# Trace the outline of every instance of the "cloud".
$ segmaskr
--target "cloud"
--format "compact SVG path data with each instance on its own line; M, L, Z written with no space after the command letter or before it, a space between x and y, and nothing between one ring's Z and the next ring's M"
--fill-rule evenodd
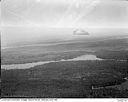
M73 31L73 34L76 35L89 35L89 33L82 29L75 29L77 30Z

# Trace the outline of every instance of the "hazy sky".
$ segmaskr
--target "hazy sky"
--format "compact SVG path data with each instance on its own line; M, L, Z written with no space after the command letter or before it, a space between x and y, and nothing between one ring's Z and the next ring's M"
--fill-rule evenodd
M23 41L29 41L32 39L38 39L42 37L46 40L46 39L50 39L54 38L57 39L61 38L66 39L70 36L67 35L72 35L72 30L67 29L53 30L54 29L49 30L44 28L85 28L83 29L92 28L127 28L128 26L128 1L126 0L2 0L1 3L1 11L2 23L1 21L2 29L2 36L1 41L2 39L2 44L7 45L5 44L14 42Z
M5 26L33 26L52 27L96 27L100 26L104 27L108 26L115 27L127 27L128 25L128 1L122 0L3 0L1 5L2 7L2 25Z

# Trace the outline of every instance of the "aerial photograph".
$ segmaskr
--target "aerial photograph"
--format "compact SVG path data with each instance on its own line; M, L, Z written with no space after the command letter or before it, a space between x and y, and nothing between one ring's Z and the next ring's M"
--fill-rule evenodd
M1 97L4 98L128 98L128 0L1 0L0 3L1 25L0 29L1 31L0 35L1 43L1 78L0 82L1 92Z

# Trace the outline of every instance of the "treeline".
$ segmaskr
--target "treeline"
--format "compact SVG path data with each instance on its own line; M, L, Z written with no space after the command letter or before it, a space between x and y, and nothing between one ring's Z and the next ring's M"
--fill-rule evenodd
M105 59L109 59L122 60L128 60L128 51L122 50L118 51L104 50L100 50L102 51L97 51L96 54L97 57Z

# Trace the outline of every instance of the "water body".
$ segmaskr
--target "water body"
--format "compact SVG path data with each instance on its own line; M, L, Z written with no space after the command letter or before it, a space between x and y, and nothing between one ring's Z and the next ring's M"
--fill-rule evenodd
M100 58L96 58L98 57L95 55L84 55L80 56L69 60L73 61L86 60L104 60Z
M1 69L7 69L5 70L14 69L26 69L39 65L41 65L49 63L56 62L69 61L74 61L87 60L102 60L104 59L97 58L96 55L81 55L83 56L79 56L75 58L71 59L63 59L56 61L52 60L54 61L44 61L36 62L21 64L15 64L5 65L1 65Z

